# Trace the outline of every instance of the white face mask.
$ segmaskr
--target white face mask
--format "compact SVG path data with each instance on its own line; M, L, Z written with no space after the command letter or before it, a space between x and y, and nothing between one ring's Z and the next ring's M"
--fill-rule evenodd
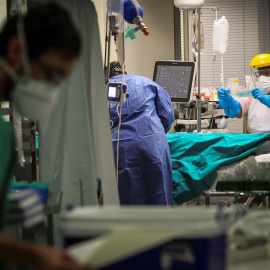
M54 107L58 97L59 91L59 86L42 81L37 80L31 76L30 62L29 60L23 26L23 22L18 22L18 34L20 41L22 53L22 58L24 70L25 75L19 76L12 70L7 62L2 58L0 58L0 64L14 81L16 85L12 92L12 100L17 108L20 114L32 120L39 120L44 117L48 117L52 111Z
M32 120L36 119L39 120L50 115L55 105L58 96L59 88L47 83L39 81L30 77L23 77L18 81L14 90L12 94L12 100L16 106L21 115L26 117Z
M260 76L259 79L259 83L260 87L264 92L266 95L270 90L270 77L262 76Z

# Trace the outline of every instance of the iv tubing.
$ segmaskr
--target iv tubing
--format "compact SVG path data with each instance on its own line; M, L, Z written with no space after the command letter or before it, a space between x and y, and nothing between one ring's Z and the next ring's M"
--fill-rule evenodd
M198 8L198 21L199 25L198 30L198 64L198 85L197 83L198 88L198 92L197 107L197 132L200 132L201 130L201 104L200 87L200 59L201 51L200 53L201 48L200 29L200 20L201 10L202 9Z
M221 55L221 79L222 87L224 87L224 79L223 66L223 55Z
M119 165L119 142L120 132L121 120L122 104L120 106L119 120L118 129L117 147L117 155L116 174L117 184L118 182L118 171L119 167L118 169Z

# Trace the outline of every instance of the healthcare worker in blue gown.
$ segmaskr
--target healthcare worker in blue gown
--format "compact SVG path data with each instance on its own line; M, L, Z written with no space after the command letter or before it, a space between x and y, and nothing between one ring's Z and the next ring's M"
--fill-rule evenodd
M172 166L170 152L166 136L174 120L172 103L169 95L163 88L148 78L136 75L125 75L126 84L129 97L122 106L119 148L118 183L120 202L123 205L172 205ZM110 107L110 116L112 128L112 138L114 151L115 163L117 156L117 131L119 120L120 105L117 106L111 102ZM112 62L110 65L110 81L123 82L123 71L119 62Z

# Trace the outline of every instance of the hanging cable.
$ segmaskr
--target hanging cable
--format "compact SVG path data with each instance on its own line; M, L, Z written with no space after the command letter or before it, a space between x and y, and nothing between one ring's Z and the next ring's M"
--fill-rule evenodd
M119 106L119 105L118 103L117 108L118 119L120 119L120 115L118 110ZM112 134L111 136L115 135L118 131L118 128L117 131Z
M212 79L213 77L212 85L214 88L215 82L215 67L216 57L216 53L213 53L213 59L212 74Z
M104 65L104 71L105 71L107 63L107 54L108 52L107 53L108 46L107 48L108 43L107 45L108 41L108 9L107 11L106 16L106 20L105 35L105 50Z
M117 106L116 104L115 106L109 109L110 110L112 110L116 108ZM110 103L109 102L109 104L110 104Z
M223 88L224 86L224 80L223 65L223 53L221 56L221 82Z
M118 182L118 178L119 162L119 142L120 132L121 120L122 104L120 106L119 120L118 129L117 145L117 155L116 170L116 174L117 184Z
M114 123L111 119L110 121L111 125L110 128L112 128Z

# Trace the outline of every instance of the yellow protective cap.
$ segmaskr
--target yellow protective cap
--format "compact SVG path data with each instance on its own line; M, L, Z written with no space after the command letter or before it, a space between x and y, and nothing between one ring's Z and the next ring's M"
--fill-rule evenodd
M250 64L250 68L259 68L263 67L270 66L270 54L260 54L256 56L251 60Z

